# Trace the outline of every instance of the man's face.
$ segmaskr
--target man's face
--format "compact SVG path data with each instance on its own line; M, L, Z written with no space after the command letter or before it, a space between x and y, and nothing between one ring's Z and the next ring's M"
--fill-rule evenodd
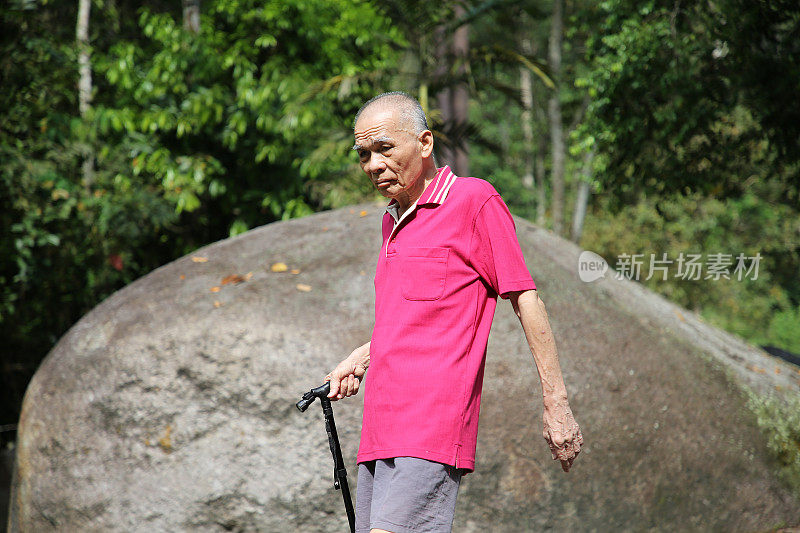
M421 138L426 134L416 135L411 130L398 122L398 113L394 110L379 106L365 110L358 119L355 128L355 148L359 157L361 167L382 195L389 198L396 198L410 192L417 183L423 171L423 152L427 153Z

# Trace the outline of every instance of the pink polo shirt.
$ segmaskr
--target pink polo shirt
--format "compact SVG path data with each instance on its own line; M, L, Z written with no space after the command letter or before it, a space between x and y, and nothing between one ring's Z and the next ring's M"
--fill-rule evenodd
M473 471L486 348L498 294L507 298L506 293L536 288L524 262L511 215L495 189L485 180L455 176L447 166L442 167L417 202L398 221L396 201L390 202L382 223L383 241L375 277L375 324L371 341L370 364L364 384L364 412L358 462L402 456L418 457Z

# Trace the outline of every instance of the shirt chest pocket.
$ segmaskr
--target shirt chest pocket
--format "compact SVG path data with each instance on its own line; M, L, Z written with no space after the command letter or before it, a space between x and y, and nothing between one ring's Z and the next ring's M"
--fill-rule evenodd
M433 248L409 248L400 258L401 289L402 295L406 300L426 301L439 299L444 291L447 275L447 266L449 254L449 248L435 247Z

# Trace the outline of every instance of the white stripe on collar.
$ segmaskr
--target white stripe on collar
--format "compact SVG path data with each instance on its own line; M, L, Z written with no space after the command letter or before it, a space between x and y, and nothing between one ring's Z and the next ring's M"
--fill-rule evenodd
M455 181L456 177L454 173L447 167L445 170L446 174L443 178L443 186L442 188L431 201L434 203L440 204L444 202L448 194L450 189Z

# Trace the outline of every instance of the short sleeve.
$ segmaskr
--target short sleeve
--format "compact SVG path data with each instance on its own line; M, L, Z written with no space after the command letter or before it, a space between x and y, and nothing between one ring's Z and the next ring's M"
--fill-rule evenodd
M481 277L503 298L508 298L509 292L536 289L535 284L525 263L516 233L514 221L507 207L499 195L494 194L482 205L475 218L471 246L471 263Z

